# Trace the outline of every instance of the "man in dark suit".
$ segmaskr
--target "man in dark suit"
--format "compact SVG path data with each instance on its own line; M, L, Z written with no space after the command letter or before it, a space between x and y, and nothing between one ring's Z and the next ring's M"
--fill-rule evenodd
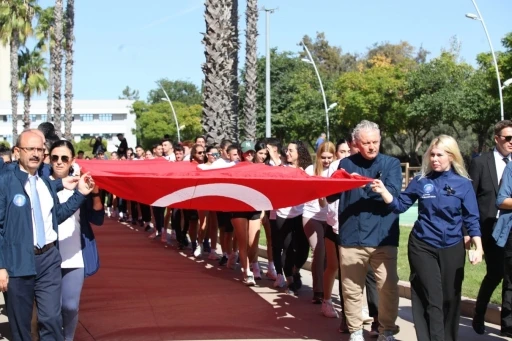
M483 246L486 264L486 274L481 284L476 303L475 312L472 325L476 333L484 335L485 329L484 319L487 307L493 292L500 283L503 278L504 264L504 253L503 248L497 246L495 241L492 236L492 232L497 221L498 211L496 207L496 199L500 184L502 175L506 165L511 160L512 144L512 121L508 120L504 120L497 123L494 128L494 132L495 148L489 152L483 153L478 157L472 159L469 172L478 201Z
M57 237L58 225L74 213L80 206L95 185L88 175L82 176L78 183L78 189L66 203L60 204L56 192L56 185L50 184L49 179L38 175L38 169L43 159L44 145L41 136L31 131L26 131L21 134L16 142L15 152L19 162L12 171L6 171L0 177L0 289L4 294L8 316L14 340L31 341L31 322L34 299L36 301L41 341L50 340L63 340L61 310L61 258L58 249Z

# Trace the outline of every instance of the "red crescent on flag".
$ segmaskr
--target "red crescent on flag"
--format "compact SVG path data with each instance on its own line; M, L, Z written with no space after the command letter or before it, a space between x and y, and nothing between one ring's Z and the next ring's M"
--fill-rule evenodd
M318 198L353 189L369 183L373 179L351 175L342 170L335 172L331 178L307 175L303 170L289 167L275 167L245 162L226 168L202 170L195 164L188 162L172 162L162 159L130 161L122 160L77 160L83 172L90 172L98 186L124 199L155 206L218 211L261 211L293 206Z

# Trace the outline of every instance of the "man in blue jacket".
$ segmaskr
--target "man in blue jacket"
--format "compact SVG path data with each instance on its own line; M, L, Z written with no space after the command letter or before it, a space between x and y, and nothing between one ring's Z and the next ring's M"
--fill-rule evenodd
M379 336L378 341L394 341L393 333L397 331L395 323L398 313L398 302L397 249L399 237L399 222L398 215L391 212L380 196L372 191L370 184L359 188L329 197L329 202L339 198L339 229L342 289L345 313L350 334L350 341L363 341L362 297L368 266L373 269L379 290ZM402 173L399 160L379 153L381 137L378 124L364 120L354 128L353 139L360 152L344 159L338 165L349 173L354 173L371 178L380 178L393 196L399 196L402 185Z
M18 138L15 149L19 162L12 171L4 172L0 178L0 290L4 293L9 321L14 340L31 341L31 320L34 300L36 301L40 331L40 340L63 340L61 310L61 272L60 265L62 261L57 246L57 238L58 224L64 221L78 209L94 186L92 179L86 174L78 182L78 189L66 203L60 205L54 186L50 185L48 179L38 175L38 170L43 158L44 147L42 138L34 132L25 131Z

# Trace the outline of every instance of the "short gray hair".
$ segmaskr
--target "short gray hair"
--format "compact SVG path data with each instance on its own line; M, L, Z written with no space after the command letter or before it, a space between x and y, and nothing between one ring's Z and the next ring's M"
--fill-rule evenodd
M361 132L361 131L368 130L374 130L378 131L380 136L380 132L379 125L373 122L367 120L363 120L358 124L357 124L352 133L352 137L353 141L359 140L359 136Z

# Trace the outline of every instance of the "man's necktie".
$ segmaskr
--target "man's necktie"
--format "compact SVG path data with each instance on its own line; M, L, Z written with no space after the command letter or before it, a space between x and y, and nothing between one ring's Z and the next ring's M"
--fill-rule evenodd
M42 248L46 245L45 231L44 226L44 222L39 198L36 186L36 176L29 176L29 180L31 192L32 210L33 208L35 225L36 235L37 247Z
M507 165L509 161L510 161L508 157L504 157L503 160Z

